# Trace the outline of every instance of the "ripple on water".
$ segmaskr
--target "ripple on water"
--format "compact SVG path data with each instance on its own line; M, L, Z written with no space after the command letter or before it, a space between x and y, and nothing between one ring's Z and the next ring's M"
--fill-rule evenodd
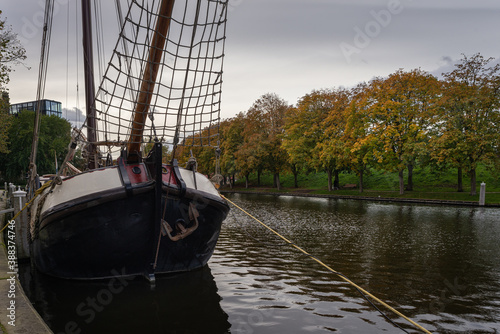
M429 330L492 333L500 321L500 242L500 224L491 223L500 221L500 210L479 210L472 208L409 205L355 201L261 196L233 195L233 200L301 247L378 297L423 323ZM281 246L283 242L267 230L238 212L233 212L224 224L220 242L211 264L214 272L221 271L224 277L216 275L223 306L238 311L238 316L229 315L230 320L240 317L234 324L246 325L260 333L277 331L310 332L338 331L344 333L371 333L375 331L393 332L394 328L349 285L294 249ZM249 289L244 292L255 297L244 298L245 304L231 304L232 285L227 284L233 277ZM281 319L267 330L261 327L269 318ZM273 313L258 313L251 323L244 315L273 309ZM397 321L407 328L405 321ZM251 268L244 271L240 267Z
M500 210L493 208L470 208L309 198L241 195L227 196L296 244L357 284L418 322L432 332L447 333L498 333L500 329ZM208 266L198 271L159 278L155 289L142 280L130 282L89 324L75 311L79 304L106 291L108 282L89 284L41 279L23 283L42 316L53 326L54 332L64 332L69 321L75 321L83 332L100 333L165 332L166 328L173 332L206 333L358 333L399 332L363 298L355 288L311 259L285 243L267 229L251 220L244 214L233 209L224 223L217 246ZM415 332L406 321L390 315L403 328Z

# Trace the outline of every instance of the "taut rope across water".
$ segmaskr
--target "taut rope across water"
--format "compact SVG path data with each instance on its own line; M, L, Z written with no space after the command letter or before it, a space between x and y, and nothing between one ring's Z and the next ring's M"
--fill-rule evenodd
M233 202L227 198L225 196L221 195L224 199L244 213L251 218L272 232L283 240L287 243L295 248L305 255L312 259L318 263L329 271L335 274L342 279L357 289L374 307L378 309L367 297L371 298L382 305L395 314L404 319L423 332L428 334L432 333L426 329L389 305L372 294L356 284L341 273L333 269L320 260L292 242L270 227L255 217ZM381 314L393 324L401 329L406 332L405 330L395 323L384 314L381 311Z

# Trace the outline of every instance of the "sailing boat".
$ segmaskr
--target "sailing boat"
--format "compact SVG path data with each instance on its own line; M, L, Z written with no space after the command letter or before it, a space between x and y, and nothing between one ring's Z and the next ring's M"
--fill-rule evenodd
M74 279L98 279L116 276L143 275L152 280L159 274L193 270L204 266L213 253L222 223L229 210L227 203L222 199L212 181L196 171L196 162L191 160L186 168L180 167L175 159L179 146L188 142L211 146L218 153L216 132L220 113L221 77L228 0L190 0L180 1L168 0L130 1L126 16L121 18L119 38L98 90L94 95L91 58L90 11L89 0L82 0L86 69L87 137L75 132L65 164L68 165L77 144L83 142L89 162L89 169L68 177L59 176L34 199L31 209L32 260L39 271L58 277ZM172 159L166 164L162 152L165 145L172 147ZM149 153L145 152L145 146L153 146Z

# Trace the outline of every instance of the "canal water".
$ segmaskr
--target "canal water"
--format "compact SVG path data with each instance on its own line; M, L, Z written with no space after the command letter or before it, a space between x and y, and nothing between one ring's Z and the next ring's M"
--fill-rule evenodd
M207 267L198 271L159 278L154 290L144 279L114 279L90 283L48 279L24 266L23 284L35 307L55 333L388 333L405 333L385 318L353 287L288 244L234 207L223 225L216 250ZM245 195L234 194L227 197L329 266L434 333L500 333L500 208L440 206L281 196ZM373 303L394 322L410 333L420 333L405 321L378 304Z

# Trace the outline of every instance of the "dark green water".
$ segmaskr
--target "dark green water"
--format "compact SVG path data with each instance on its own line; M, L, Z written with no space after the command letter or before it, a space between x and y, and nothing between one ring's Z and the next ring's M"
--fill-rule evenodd
M89 284L38 278L25 283L36 307L56 333L371 333L402 333L366 302L354 288L290 246L234 208L224 224L216 251L207 268L191 273L161 278L153 291L144 280L112 281ZM437 333L498 333L500 329L500 209L398 204L345 200L245 195L230 195L230 199L322 261L431 331ZM387 315L410 333L419 333L405 321L380 307Z

